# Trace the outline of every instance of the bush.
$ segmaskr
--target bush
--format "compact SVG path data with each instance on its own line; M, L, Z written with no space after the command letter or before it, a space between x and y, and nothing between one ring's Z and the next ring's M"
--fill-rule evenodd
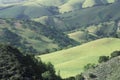
M97 76L92 73L90 73L89 76L91 78L97 78Z
M91 63L87 64L88 65L84 66L84 69L85 71L92 68L95 68L97 66L94 64L89 64Z
M75 77L70 77L65 79L63 80L75 80Z
M85 79L82 74L78 75L77 75L75 79L76 80L85 80Z
M51 71L47 71L43 73L42 76L44 80L52 80L52 77L50 76L52 76L50 72Z
M50 63L46 64L41 61L42 60L38 61L34 56L35 55L27 55L29 54L24 55L17 49L7 45L0 44L0 60L1 58L0 65L0 80L62 80L61 77L56 75L55 72L54 66Z
M100 63L105 62L109 60L109 56L100 56L98 62Z
M115 57L120 56L120 51L113 51L115 52L111 53L111 58Z

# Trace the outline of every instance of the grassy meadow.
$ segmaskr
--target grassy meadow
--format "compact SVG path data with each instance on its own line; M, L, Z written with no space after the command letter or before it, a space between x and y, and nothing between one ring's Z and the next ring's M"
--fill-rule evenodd
M52 62L50 63L54 64L56 70L59 71L60 71L60 73L63 78L76 75L77 74L78 74L83 71L84 66L89 63L93 63L97 64L98 57L104 55L110 55L110 53L116 50L120 50L120 46L119 48L120 43L120 39L112 38L102 38L104 39L100 39L93 41L89 42L79 46L65 50L60 51L49 54L39 56L35 56L39 59L40 57L42 61L43 60L45 62Z

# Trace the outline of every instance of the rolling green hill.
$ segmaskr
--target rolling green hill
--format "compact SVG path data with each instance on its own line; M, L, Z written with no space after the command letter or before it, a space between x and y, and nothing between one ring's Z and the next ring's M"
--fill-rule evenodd
M63 32L63 29L67 30L68 29L63 21L63 20L60 19L55 17L49 16L43 16L39 18L35 18L31 20L38 22L39 22L47 26L47 25L52 26L53 26L59 30L62 30Z
M47 8L36 3L31 3L33 4L29 3L26 3L28 4L22 4L22 7L21 4L14 5L12 6L8 6L0 10L0 17L3 18L24 18L28 19L31 18L35 18L43 16L49 15L49 16L53 14L49 11L48 10Z
M4 6L4 7L0 9L0 17L3 18L38 18L44 16L49 16L57 14L60 12L61 13L72 11L79 10L80 8L80 10L84 8L92 7L100 5L105 5L109 3L113 3L117 1L113 0L109 0L105 1L101 0L27 0L23 1L25 0L20 1L22 0L5 1L1 0L0 2L7 2L11 4L7 5L9 4L1 4L0 6ZM12 2L16 2L17 3L12 3Z
M110 21L108 22L104 22L97 25L94 24L90 26L85 28L86 29L77 29L72 31L68 33L67 33L70 38L74 39L74 40L79 42L82 43L97 39L105 37L115 37L119 36L118 32L119 34L118 28L119 30L119 26L116 24L119 24L114 21Z
M35 1L43 5L48 6L59 6L63 4L69 0L37 0Z
M68 34L70 38L71 38L79 42L83 42L81 41L85 42L83 41L88 39L85 38L87 38L87 34L81 31L78 31Z
M84 0L68 0L67 2L60 6L58 7L60 8L59 12L62 13L76 10L77 9L81 9L82 7L82 2L83 4Z
M89 33L90 32L82 31L74 31L76 32L69 33L68 36L72 39L81 43L90 42L88 41L94 40L99 38L97 35Z
M102 38L104 39L100 39L93 41L90 42L76 47L69 49L56 52L49 54L38 56L37 55L38 60L40 56L41 58L44 62L52 62L54 65L56 69L57 70L59 71L60 69L61 75L61 76L65 78L66 77L72 76L78 74L83 71L83 68L86 64L91 63L97 63L98 57L102 55L108 55L112 52L116 50L120 50L120 46L119 48L120 43L120 39L112 38Z
M119 8L120 7L119 4L120 2L116 2L118 3L108 4L110 5L99 6L95 6L91 8L89 8L78 10L71 12L58 15L49 17L47 16L49 18L45 18L44 16L40 18L35 18L36 21L41 22L44 24L49 25L47 24L48 22L51 26L51 23L53 27L54 26L59 29L65 32L68 31L74 30L77 29L86 30L87 27L95 25L93 26L96 26L100 24L105 22L109 22L114 21L116 25L118 20L119 21L120 16L119 13L120 13ZM62 24L60 25L55 25L57 24ZM117 27L117 26L118 25L114 26Z
M25 0L0 0L0 4L5 4L18 3L23 1L27 1Z
M0 19L0 42L2 43L6 43L16 47L27 53L47 53L53 51L55 51L64 47L66 47L76 45L76 42L73 40L69 38L64 34L53 27L51 29L49 26L45 26L39 23L32 21L28 20L24 20L23 22L23 20L7 19Z
M92 8L88 8L80 10L79 10L72 12L66 13L59 16L58 17L62 19L64 23L68 25L65 25L69 28L67 29L72 29L77 28L86 27L93 24L99 24L99 23L108 21L113 20L113 21L115 20L119 20L120 17L119 16L120 11L118 10L120 6L119 7L119 3L120 2L104 6L97 6Z
M62 13L72 11L73 11L84 8L92 7L102 5L106 5L107 4L116 2L116 0L67 0L67 2L60 6L59 5L60 11L59 9L60 13Z
M98 5L102 5L103 4L102 1L98 0L87 0L83 3L82 7L84 8L91 7Z

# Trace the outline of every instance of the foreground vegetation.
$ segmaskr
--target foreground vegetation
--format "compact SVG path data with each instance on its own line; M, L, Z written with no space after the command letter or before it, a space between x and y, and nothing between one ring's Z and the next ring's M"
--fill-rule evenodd
M7 45L2 45L1 43L0 48L0 80L9 80L7 79L12 80L61 80L60 76L58 76L55 74L55 70L53 65L50 63L48 63L46 64L41 61L36 60L34 57L35 56L29 55L23 55L20 51L19 53L18 49L12 47Z
M61 76L65 78L66 77L67 77L79 74L79 73L84 71L84 66L89 63L97 63L99 56L106 55L110 55L110 53L116 50L119 50L120 49L119 47L120 43L120 39L114 38L102 38L104 39L100 39L93 41L90 42L76 47L69 49L56 52L49 54L38 56L37 57L39 60L39 56L44 62L49 62L49 61L54 65L56 70L61 72Z
M62 79L60 76L61 75L61 71L58 71L56 76L56 72L53 65L49 62L47 64L43 63L39 58L39 62L33 55L23 55L19 50L8 45L0 44L0 79L3 80L9 79L10 80L27 80L25 79L32 80L97 80L95 79L100 80L119 80L119 69L120 71L119 65L120 67L119 61L120 57L117 56L120 56L120 51L115 51L111 53L111 57L105 56L100 56L98 60L98 62L101 64L96 65L91 63L84 66L84 72L80 74L80 72L74 77L70 77ZM70 65L66 66L67 67ZM109 74L110 73L112 74Z

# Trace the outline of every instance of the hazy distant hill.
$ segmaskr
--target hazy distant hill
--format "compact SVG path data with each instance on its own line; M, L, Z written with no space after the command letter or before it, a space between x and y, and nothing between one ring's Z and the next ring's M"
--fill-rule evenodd
M0 3L6 3L6 4L2 4L0 7L0 17L4 18L8 17L6 18L18 18L26 16L29 18L38 18L42 16L49 16L54 15L60 13L64 13L66 12L78 10L84 8L92 7L101 5L105 5L107 4L117 2L114 0L105 0L107 1L99 0L33 0L35 1L31 0L13 0L7 1L1 0ZM8 3L9 3L9 5L5 5ZM23 3L20 3L21 2ZM13 3L15 4L12 4Z
M24 1L28 1L26 0L0 0L1 5L2 4L6 4L17 3Z
M120 13L119 15L120 11L119 10L120 5L119 7L120 2L116 2L118 3L109 4L111 5L102 6L98 6L91 8L84 9L80 10L78 10L71 12L60 15L59 18L63 19L63 21L67 24L68 22L68 27L75 27L73 28L78 27L83 27L94 24L99 24L101 22L105 22L111 20L119 20L120 16L119 18Z
M24 4L21 4L11 5L3 7L1 7L0 12L0 17L3 18L15 18L22 19L20 18L24 19L35 18L43 16L47 16L45 15L49 16L52 15L52 12L48 10L48 8L36 3L30 4L32 3L28 3Z
M61 14L62 13L76 10L84 8L87 8L97 6L106 5L107 4L116 2L118 0L66 0L68 1L59 7L60 9Z
M60 30L67 31L78 29L80 28L83 29L86 27L88 27L92 25L97 25L101 23L112 21L119 21L120 16L119 12L120 13L119 9L120 5L119 7L120 2L116 2L118 3L115 3L107 5L101 6L97 6L90 8L83 9L70 12L58 15L54 17L53 18L53 19L51 19L52 17L45 18L44 16L39 18L35 18L36 22L38 20L40 22L46 23L46 26L48 21L50 25L50 23L52 24L54 22L53 27L54 26L56 25L54 25L55 23L59 23L60 21L61 25L60 26L56 26L56 27L60 29ZM57 16L57 21L55 21L54 18L56 18ZM52 20L52 22L50 21Z
M62 13L70 11L73 11L77 9L86 8L100 5L103 5L116 2L118 0L36 0L36 2L38 2L43 5L50 6L57 6L61 9L59 11Z
M53 27L54 27L59 30L64 32L67 34L73 39L80 42L86 42L97 39L103 37L115 37L117 33L117 30L118 26L117 26L120 16L119 18L120 13L119 8L120 7L119 4L120 2L117 2L113 0L109 0L105 1L101 0L91 0L87 1L83 0L74 0L76 1L70 0L57 0L52 2L55 2L57 4L56 6L52 5L51 2L49 0L47 4L43 3L47 0L37 0L35 1L31 0L27 0L29 1L25 1L25 2L12 5L4 6L0 7L0 17L4 18L8 18L27 19L31 19L41 23L52 28ZM65 7L66 5L71 4L72 6L75 5L74 7L78 7L76 3L79 3L80 1L81 7L82 8L83 6L83 2L85 6L86 5L88 4L90 8L87 8L87 7L84 9L77 9L74 11L67 12L62 14L59 13L59 9L62 9L62 5L63 6L65 10ZM79 34L71 35L75 33L76 33L80 31L81 32L85 34ZM90 3L94 3L96 4L90 7ZM84 39L82 40L78 39L80 38ZM113 4L108 4L108 3L112 3ZM49 5L50 3L51 5ZM106 27L107 25L107 29ZM59 3L61 4L58 4Z
M88 8L82 9L78 9L74 11L66 12L68 13L59 14L58 11L59 8L52 5L50 5L44 4L44 1L42 0L38 0L34 1L30 0L16 5L10 5L5 7L1 7L0 12L1 12L0 15L2 18L9 18L26 19L31 19L35 21L40 22L45 25L47 26L48 24L51 28L53 26L58 29L64 32L69 32L67 33L70 37L70 38L74 39L77 41L82 42L86 42L88 41L97 39L103 37L114 36L116 35L116 31L118 27L117 25L120 17L119 4L120 2L115 3L111 4L107 4L108 2L108 1L102 1L101 0L102 4L100 1L94 1L94 2L99 3L99 6L95 6ZM69 1L66 0L66 1L63 0L59 6L60 7L64 6L69 3L72 4L80 2L78 1L85 2L82 0L77 0L76 2L71 0ZM74 32L76 33L80 31L81 32L85 34L74 34ZM55 4L60 3L57 1L53 1L57 3ZM104 6L102 3L106 4ZM47 2L50 4L52 3ZM87 2L89 2L88 0ZM106 27L107 25L107 29ZM110 0L109 2L110 3ZM65 7L64 8L65 10Z

